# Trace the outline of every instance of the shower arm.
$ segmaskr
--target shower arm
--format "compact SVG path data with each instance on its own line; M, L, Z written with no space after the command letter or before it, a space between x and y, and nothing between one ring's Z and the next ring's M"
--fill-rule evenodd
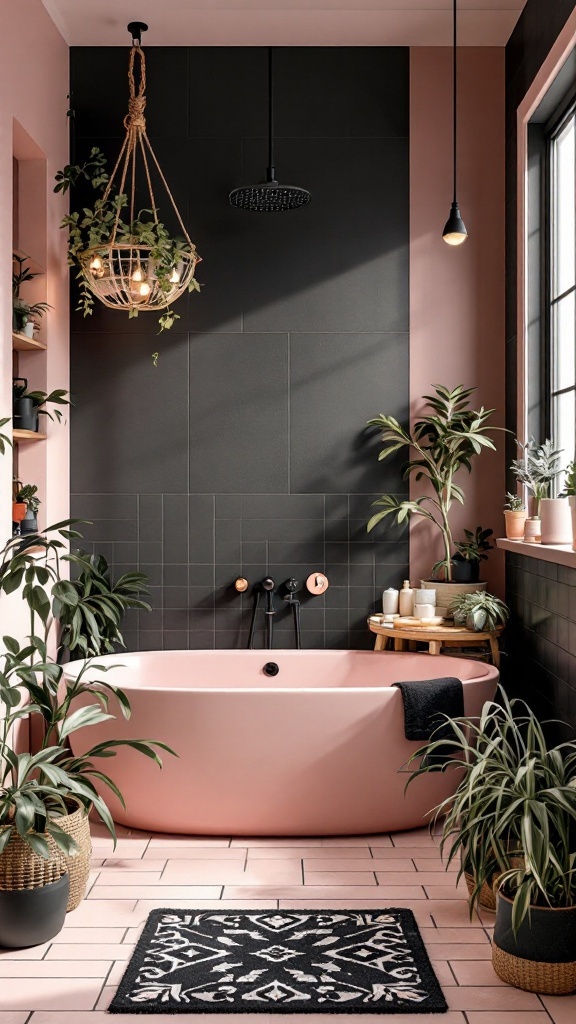
M268 85L269 99L268 122L268 156L267 179L267 184L277 184L276 179L274 152L274 107L273 84L273 58L272 47L268 47Z

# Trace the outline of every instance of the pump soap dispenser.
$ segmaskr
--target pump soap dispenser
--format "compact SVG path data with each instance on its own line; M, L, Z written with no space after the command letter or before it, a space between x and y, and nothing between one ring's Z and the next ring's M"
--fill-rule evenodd
M399 611L401 616L413 616L414 612L414 591L410 586L409 580L405 580L403 583L403 587L399 593Z

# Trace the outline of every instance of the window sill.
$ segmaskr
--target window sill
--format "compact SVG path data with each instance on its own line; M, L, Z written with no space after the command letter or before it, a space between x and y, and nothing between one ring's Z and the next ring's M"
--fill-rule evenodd
M527 543L523 541L517 541L500 538L496 542L498 548L507 551L573 568L576 568L576 553L570 545L548 545Z

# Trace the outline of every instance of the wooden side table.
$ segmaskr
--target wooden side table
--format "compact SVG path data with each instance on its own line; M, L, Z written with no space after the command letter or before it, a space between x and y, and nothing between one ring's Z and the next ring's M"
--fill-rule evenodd
M385 650L390 641L395 651L405 651L417 641L427 643L429 655L440 655L442 648L476 646L483 644L488 645L494 667L500 668L500 653L498 643L498 638L502 632L502 626L493 632L475 632L461 626L442 625L429 627L400 627L393 624L384 626L379 616L371 616L368 620L370 631L376 634L374 650Z

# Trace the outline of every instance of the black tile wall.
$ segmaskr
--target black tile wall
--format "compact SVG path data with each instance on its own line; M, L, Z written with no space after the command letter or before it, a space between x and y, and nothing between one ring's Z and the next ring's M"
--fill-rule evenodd
M303 647L371 647L365 616L379 606L382 588L400 584L408 569L407 531L365 532L372 501L383 492L404 493L399 460L377 461L378 443L365 421L383 410L405 420L409 397L408 218L408 50L401 48L288 48L275 51L277 166L280 177L311 189L312 201L307 208L285 216L252 215L229 207L226 194L238 184L261 180L266 166L267 80L264 48L148 49L148 132L204 262L197 269L203 292L178 302L175 329L158 337L152 314L131 320L98 305L89 319L74 315L72 346L72 513L92 521L85 529L86 542L110 559L115 574L138 564L150 576L152 612L129 615L125 635L132 649L245 647L253 598L236 594L231 584L241 574L252 583L269 573L279 583L292 574L302 582L314 570L326 571L331 585L324 597L302 596ZM94 144L115 155L122 133L127 51L85 47L71 50L71 86L78 157ZM288 606L276 595L276 647L294 644ZM262 617L256 642L263 644Z
M574 672L574 659L576 655L576 571L518 555L509 555L507 562L507 600L513 610L513 619L507 630L508 659L505 664L506 686L526 700L545 717L558 717L567 723L567 733L576 732L576 676ZM574 9L574 0L528 0L506 48L506 357L507 454L508 466L516 454L514 441L517 427L517 268L516 264L517 198L517 154L516 111L564 24Z

